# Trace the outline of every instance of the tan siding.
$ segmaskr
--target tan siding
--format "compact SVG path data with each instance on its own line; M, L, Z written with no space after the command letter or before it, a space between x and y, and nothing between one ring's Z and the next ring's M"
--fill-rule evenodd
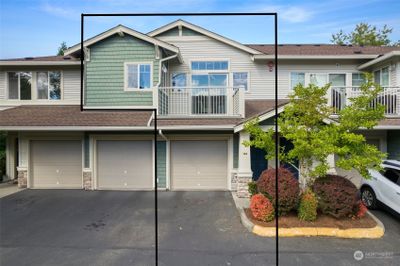
M166 36L159 38L173 44L179 47L184 60L184 64L170 66L170 72L190 72L190 61L194 59L228 59L230 62L230 72L250 72L250 91L244 95L248 99L274 99L274 72L269 72L267 64L268 61L258 62L251 61L251 56L247 53L220 42L204 36L188 36L174 37ZM278 81L279 98L285 98L290 90L290 72L294 71L324 73L346 73L357 72L357 66L364 62L345 62L341 60L331 60L330 62L316 61L298 61L293 60L289 61L281 61L279 66ZM230 77L230 85L232 85L232 77Z

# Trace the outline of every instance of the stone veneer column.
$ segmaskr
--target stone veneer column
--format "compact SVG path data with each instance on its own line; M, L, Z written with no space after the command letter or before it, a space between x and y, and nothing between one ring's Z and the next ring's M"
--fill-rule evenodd
M84 169L83 172L83 186L84 190L93 190L92 174L92 170L90 169Z
M17 167L18 179L18 187L21 188L26 188L27 186L27 168L25 167Z
M241 198L248 198L250 195L248 191L248 184L252 179L251 161L250 152L250 147L245 147L242 143L246 140L251 139L248 133L242 131L239 135L239 151L237 179L237 196Z

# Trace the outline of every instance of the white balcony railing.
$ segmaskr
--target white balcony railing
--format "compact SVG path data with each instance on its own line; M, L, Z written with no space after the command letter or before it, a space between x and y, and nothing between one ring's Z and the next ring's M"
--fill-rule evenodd
M379 104L385 106L385 115L394 115L392 116L400 115L400 87L383 87L381 93L371 102L371 106L376 106ZM361 92L359 87L331 87L328 92L328 102L332 107L335 115L346 106L350 103L349 99L355 97L360 96Z
M158 90L158 103L159 115L163 116L242 116L244 113L244 91L242 88L224 87L160 87Z

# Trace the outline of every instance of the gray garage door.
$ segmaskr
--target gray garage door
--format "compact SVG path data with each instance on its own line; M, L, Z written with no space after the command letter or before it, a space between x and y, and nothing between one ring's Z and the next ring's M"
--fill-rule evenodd
M81 141L77 140L35 140L31 142L31 178L34 188L82 188L82 148Z
M227 141L171 141L171 169L172 189L181 190L227 190Z
M97 185L99 189L151 189L153 185L153 174L152 153L152 141L109 141L102 140L97 142Z

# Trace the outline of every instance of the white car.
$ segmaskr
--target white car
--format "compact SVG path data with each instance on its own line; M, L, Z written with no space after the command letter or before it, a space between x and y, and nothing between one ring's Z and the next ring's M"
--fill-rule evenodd
M370 209L375 209L378 205L378 201L389 207L395 211L400 214L400 161L392 160L386 160L381 164L383 171L369 170L372 178L368 180L362 179L360 188L361 194L361 198L364 204Z

